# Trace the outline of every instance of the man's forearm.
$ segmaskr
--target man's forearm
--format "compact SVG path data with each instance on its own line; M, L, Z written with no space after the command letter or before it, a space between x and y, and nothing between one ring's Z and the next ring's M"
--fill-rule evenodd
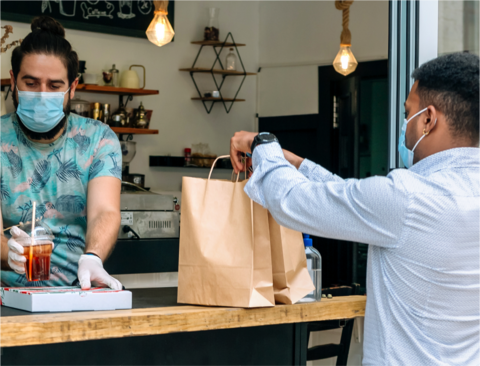
M96 217L88 221L87 225L86 244L85 252L93 253L99 256L104 261L106 260L113 250L118 236L118 232L120 225L120 212L106 211L101 213Z
M12 271L12 270L8 264L8 250L9 252L8 244L8 240L2 233L1 238L1 253L0 251L1 257L1 269L3 270Z

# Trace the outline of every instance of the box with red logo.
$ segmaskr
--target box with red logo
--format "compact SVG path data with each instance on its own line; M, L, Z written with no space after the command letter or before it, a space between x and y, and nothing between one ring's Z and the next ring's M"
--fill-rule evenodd
M115 290L107 288L92 288L89 290L83 290L79 287L0 287L1 305L31 312L55 312L78 311L112 310L123 309L132 309L132 292L123 290Z

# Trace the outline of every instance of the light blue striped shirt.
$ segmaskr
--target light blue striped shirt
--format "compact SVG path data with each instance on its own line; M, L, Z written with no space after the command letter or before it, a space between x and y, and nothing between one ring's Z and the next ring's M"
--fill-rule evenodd
M367 301L364 340L363 365L479 365L480 299L480 159L479 148L460 148L448 150L427 157L410 168L393 170L388 176L345 180L308 160L304 161L298 170L284 159L283 153L277 142L258 146L253 153L254 174L244 189L250 198L267 208L281 225L317 236L369 244L367 272Z

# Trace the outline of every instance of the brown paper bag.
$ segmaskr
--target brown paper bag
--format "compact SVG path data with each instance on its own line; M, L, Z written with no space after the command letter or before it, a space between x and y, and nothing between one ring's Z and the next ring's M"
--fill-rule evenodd
M235 182L184 177L182 183L182 206L178 284L178 303L240 307L263 307L274 306L274 299L268 214L267 210L250 200L244 191L245 182Z
M275 299L277 303L293 304L316 289L308 272L305 252L302 235L301 233L281 226L276 222L269 212L268 215L272 256L273 276L273 280Z

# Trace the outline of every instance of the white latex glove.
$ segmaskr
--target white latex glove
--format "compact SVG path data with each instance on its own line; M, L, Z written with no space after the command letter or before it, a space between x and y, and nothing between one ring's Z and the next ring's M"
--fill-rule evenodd
M26 258L23 256L24 250L23 246L16 241L17 238L22 237L30 237L24 231L15 226L10 229L11 238L8 241L8 246L9 250L8 255L8 264L16 273L21 274L25 274L25 268Z
M78 264L78 272L77 274L82 290L86 290L90 289L92 284L96 287L108 287L117 290L122 290L122 284L117 280L108 274L103 267L101 259L94 255L85 255L85 254L80 257Z

